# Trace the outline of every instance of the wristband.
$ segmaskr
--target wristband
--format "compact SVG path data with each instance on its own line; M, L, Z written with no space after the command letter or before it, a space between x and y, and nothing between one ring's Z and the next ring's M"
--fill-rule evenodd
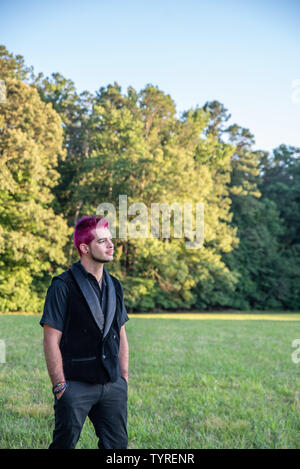
M59 393L63 390L67 388L67 384L63 382L61 383L56 384L58 385L53 386L52 391L54 395L58 394Z
M60 387L64 384L65 384L65 381L61 381L63 382L57 383L57 384L53 386L53 389Z

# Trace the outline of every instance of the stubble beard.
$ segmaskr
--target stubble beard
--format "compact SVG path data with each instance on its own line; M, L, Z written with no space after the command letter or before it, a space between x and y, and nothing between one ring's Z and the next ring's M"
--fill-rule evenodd
M109 259L104 259L97 257L93 254L92 250L90 250L91 259L95 262L100 263L107 263L112 261Z

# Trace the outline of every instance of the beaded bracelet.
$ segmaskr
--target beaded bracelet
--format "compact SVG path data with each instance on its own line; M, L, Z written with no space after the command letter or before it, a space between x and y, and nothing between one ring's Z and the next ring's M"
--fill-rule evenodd
M52 391L54 395L58 394L59 393L65 389L66 389L67 385L66 383L58 383L57 385L53 386Z
M61 381L63 382L57 383L57 384L53 386L53 389L60 387L64 384L65 384L65 381Z

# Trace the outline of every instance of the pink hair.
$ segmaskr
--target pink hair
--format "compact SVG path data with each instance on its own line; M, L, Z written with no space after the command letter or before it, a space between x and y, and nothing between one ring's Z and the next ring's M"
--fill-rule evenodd
M88 244L93 241L94 237L91 232L93 230L97 228L107 228L109 224L108 220L101 216L97 216L93 215L91 216L85 216L79 219L76 224L74 233L73 237L74 243L80 256L82 255L79 247L81 243Z

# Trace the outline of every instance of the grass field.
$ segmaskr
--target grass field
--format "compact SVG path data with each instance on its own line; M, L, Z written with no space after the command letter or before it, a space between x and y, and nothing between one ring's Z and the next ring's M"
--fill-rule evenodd
M300 364L292 362L292 342L300 337L300 315L293 315L286 321L280 320L280 316L268 316L268 320L250 317L242 321L220 317L202 320L132 317L126 326L130 347L130 369L128 417L129 448L167 449L224 448L300 448ZM42 338L42 329L39 325L40 316L34 315L0 315L0 338L6 343L6 363L0 364L0 448L47 448L50 442L54 423L52 393L43 355ZM97 442L92 425L87 419L77 448L96 448Z

